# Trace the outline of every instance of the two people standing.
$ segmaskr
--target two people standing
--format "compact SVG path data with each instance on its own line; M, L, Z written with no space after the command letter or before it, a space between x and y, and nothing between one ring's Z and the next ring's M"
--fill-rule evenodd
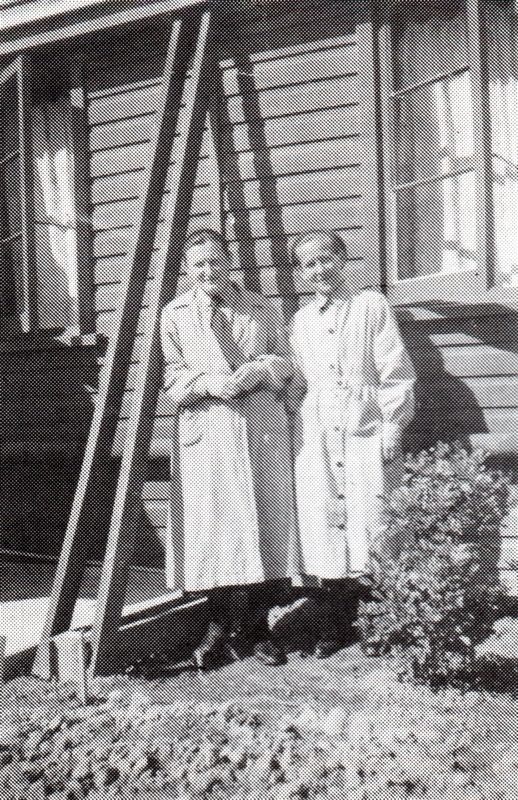
M391 311L383 295L369 290L351 296L346 279L346 248L339 235L329 231L310 232L294 241L293 258L302 278L315 293L315 300L295 314L290 345L286 340L282 323L270 301L232 282L229 253L223 236L205 229L192 234L185 242L183 264L195 287L165 306L162 317L162 343L165 365L165 389L178 412L171 462L171 510L166 553L166 575L169 588L210 595L211 624L194 658L201 668L220 647L232 658L244 655L250 637L245 631L247 596L263 584L289 578L296 584L325 586L332 596L345 580L368 571L368 551L382 533L382 502L401 469L400 439L413 411L413 370ZM264 629L256 633L255 655L264 663L279 664L285 655ZM317 646L317 655L326 656L340 646L338 631L331 622ZM291 433L285 405L302 398ZM292 482L294 456L295 492Z

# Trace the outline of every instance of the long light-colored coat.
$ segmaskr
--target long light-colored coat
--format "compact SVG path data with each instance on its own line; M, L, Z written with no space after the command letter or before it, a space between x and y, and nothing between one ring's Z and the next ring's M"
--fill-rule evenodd
M233 301L222 309L232 326L232 335L245 361L267 366L268 377L261 389L228 402L207 396L205 376L220 373L233 373L211 325L213 308L208 297L200 290L192 290L175 299L163 309L161 324L161 338L165 364L165 388L178 412L177 431L172 446L171 471L171 510L166 549L166 580L169 588L196 591L222 586L249 584L287 576L292 569L295 523L290 439L282 392L285 380L292 372L287 345L280 320L272 305L258 294L234 286Z
M295 434L295 473L297 506L301 551L301 574L308 577L337 579L364 572L368 569L370 547L381 534L383 498L402 474L402 456L387 466L383 464L382 437L396 439L413 415L413 396L414 370L401 338L396 321L385 297L380 292L365 290L349 298L340 297L327 304L319 297L296 313L294 318L291 341L294 360L299 372L307 384L307 392L301 407Z

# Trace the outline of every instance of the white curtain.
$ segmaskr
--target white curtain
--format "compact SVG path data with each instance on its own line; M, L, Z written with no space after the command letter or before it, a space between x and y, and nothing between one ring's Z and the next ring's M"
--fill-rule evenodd
M64 95L54 101L34 105L32 115L34 160L38 296L39 328L69 327L77 322L77 268L76 227L73 182L73 153L68 96Z
M518 90L517 28L516 12L511 4L493 2L487 27L488 37L491 116L493 164L493 193L496 251L496 270L498 282L504 285L518 285Z
M457 272L476 268L475 189L472 96L469 72L465 71L444 78L403 94L396 102L396 141L398 169L397 185L423 181L421 185L398 190L398 238L399 278L438 273ZM464 16L460 14L443 19L433 16L411 21L399 30L396 40L396 57L400 88L464 67L467 60L467 42Z

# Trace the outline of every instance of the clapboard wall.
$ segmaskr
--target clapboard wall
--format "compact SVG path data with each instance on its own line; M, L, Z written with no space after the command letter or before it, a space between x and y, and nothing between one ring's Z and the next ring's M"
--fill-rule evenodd
M289 261L289 242L293 235L313 227L333 227L341 232L348 246L352 279L356 285L376 285L381 279L372 263L371 215L373 195L372 143L375 118L369 103L371 67L362 28L365 3L330 3L322 15L320 2L270 6L267 14L259 7L225 35L225 24L218 44L220 89L213 117L220 156L217 161L208 132L204 138L191 211L190 229L222 223L234 255L235 279L271 297L288 319L296 308L308 300L293 274ZM89 44L86 75L91 209L94 233L95 323L98 337L110 338L126 269L160 87L169 27L165 20L132 33L113 31L108 40L101 35ZM406 435L409 450L456 438L491 451L496 464L515 469L518 392L517 317L512 303L472 305L459 296L441 307L425 303L396 309L419 376L417 417ZM158 542L165 527L171 408L163 392L158 401L136 560L161 562ZM102 347L64 349L59 372L68 397L68 421L56 423L54 441L72 441L80 454L88 424L99 369L103 366ZM105 495L109 497L122 448L133 389L138 378L140 335L136 341ZM59 550L76 473L69 467L59 517L54 518L52 536L31 541L35 549ZM46 422L25 404L23 426L32 426L34 442L48 440ZM510 566L514 556L513 528L508 526L503 566ZM150 274L162 251L164 224L160 224ZM32 497L23 524L29 531L38 501ZM19 412L13 411L12 439L21 436ZM32 374L32 353L25 353L25 376ZM10 542L16 542L17 521L10 526ZM14 365L9 374L18 381L19 366ZM146 312L145 301L139 327L142 332ZM102 513L109 514L109 504L101 500ZM95 554L102 554L102 540L94 546ZM29 474L42 476L41 464ZM43 405L50 390L41 390ZM183 275L178 290L187 288Z

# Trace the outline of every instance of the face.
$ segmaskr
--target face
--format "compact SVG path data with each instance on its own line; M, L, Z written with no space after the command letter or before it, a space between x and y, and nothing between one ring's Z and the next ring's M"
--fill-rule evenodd
M296 250L299 273L307 285L320 294L330 296L343 283L345 262L341 254L334 253L330 245L326 242L318 239L314 239L300 245Z
M195 287L198 287L211 297L224 292L230 284L230 261L219 244L209 241L204 243L192 246L184 255L184 262L187 274L191 279Z

